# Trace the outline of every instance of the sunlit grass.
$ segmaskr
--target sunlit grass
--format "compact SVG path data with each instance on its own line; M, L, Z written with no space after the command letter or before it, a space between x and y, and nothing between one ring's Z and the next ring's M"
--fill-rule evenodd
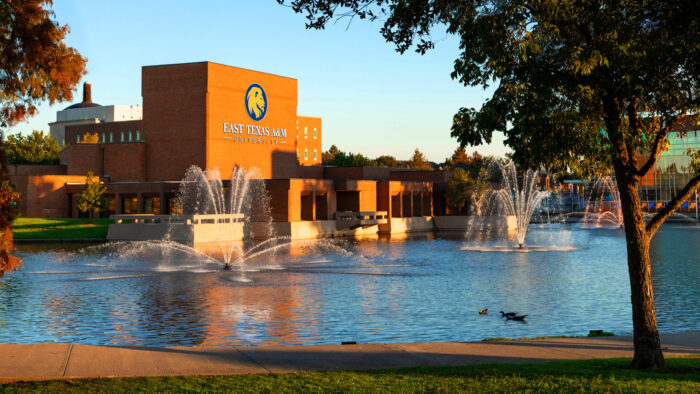
M105 239L107 235L108 224L112 222L110 219L83 219L61 218L22 218L15 219L13 226L13 235L15 239Z
M11 383L0 386L0 391L13 392L207 392L215 391L228 392L350 392L360 393L373 392L434 392L441 391L454 392L515 391L598 392L697 392L700 388L700 357L667 358L667 370L662 372L650 372L627 369L631 359L616 359L554 362L527 364L496 364L455 367L423 367L368 371L313 372L282 374L232 375L224 376L189 376L134 378L79 379L68 381L44 381Z

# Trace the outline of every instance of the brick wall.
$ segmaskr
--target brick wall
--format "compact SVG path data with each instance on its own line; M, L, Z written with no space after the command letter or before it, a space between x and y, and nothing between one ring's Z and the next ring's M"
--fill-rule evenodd
M108 175L111 182L134 181L146 181L146 143L121 143L119 144L71 144L62 151L62 158L68 163L67 173L71 175L80 175L85 176L90 170L95 175L103 176Z
M29 176L11 176L11 180L20 196L20 201L19 205L22 216L35 217L69 217L69 197L67 193L66 186L66 182L84 182L86 176L56 175L50 175L36 176L33 175Z

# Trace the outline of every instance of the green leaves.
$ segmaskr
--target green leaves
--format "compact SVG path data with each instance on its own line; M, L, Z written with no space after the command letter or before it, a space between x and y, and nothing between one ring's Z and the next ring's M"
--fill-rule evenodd
M31 135L25 136L19 134L13 135L9 135L4 143L5 153L8 164L43 164L48 165L55 164L59 164L61 148L55 138L40 131L34 130Z
M448 182L445 197L449 206L456 208L460 210L470 201L475 187L475 181L470 178L466 171L460 168L455 168L452 176Z
M106 200L103 196L107 188L103 185L98 177L94 176L91 171L86 175L85 187L81 192L76 195L77 207L80 212L89 213L91 218L95 214L105 210L107 204Z

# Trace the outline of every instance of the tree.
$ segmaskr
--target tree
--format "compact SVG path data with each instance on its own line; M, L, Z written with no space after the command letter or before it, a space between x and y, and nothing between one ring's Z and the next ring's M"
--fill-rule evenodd
M86 175L85 187L81 192L76 195L77 207L79 211L85 213L85 212L89 213L90 218L93 218L93 214L96 214L106 209L106 199L102 196L106 191L106 187L100 181L99 177L95 177L91 171Z
M408 168L412 168L418 170L432 170L433 168L423 154L416 148L412 157L408 162L407 165Z
M17 206L19 196L10 185L9 173L4 156L3 149L0 149L0 180L0 279L6 273L10 272L17 268L21 263L21 259L13 255L14 249L12 227L12 223L19 213Z
M78 143L83 144L96 144L100 142L100 138L98 134L99 133L90 134L92 133L86 132L78 142Z
M462 146L458 146L452 156L446 159L445 163L448 168L455 168L460 165L467 166L473 164L471 159Z
M456 168L448 182L445 197L449 206L453 207L460 211L471 201L475 185L474 180L470 178L467 172L460 168Z
M0 127L10 127L36 113L36 105L43 100L48 100L50 104L61 101L71 100L73 90L84 73L86 60L74 49L67 46L62 42L69 30L67 25L61 26L50 18L54 16L52 11L42 8L51 5L51 0L27 0L19 1L1 0L0 5ZM17 196L10 186L10 179L4 152L4 132L0 131L0 202L0 232L2 239L0 246L0 272L19 265L18 259L10 254L12 248L12 231L11 224L16 214L16 206Z
M52 10L43 8L52 4L51 0L28 0L18 1L2 0L0 4L0 51L1 55L0 72L0 126L5 127L11 126L35 114L37 110L36 105L40 102L46 100L52 105L58 101L70 101L73 97L73 91L85 71L86 60L73 48L67 47L63 41L70 29L66 24L62 26L50 18L55 16Z
M4 145L7 162L10 164L59 164L61 148L56 139L40 131L34 130L29 136L22 136L21 134L9 135Z
M377 166L392 167L399 167L399 164L397 160L394 156L387 155L384 155L377 157L375 161Z
M336 145L332 145L327 152L322 152L322 164L327 166L329 162L332 161L335 155L340 152Z
M322 161L323 165L342 167L363 166L376 166L377 162L359 153L356 154L352 153L348 153L341 151L333 144L328 151L322 153Z
M638 194L640 179L655 165L671 129L699 110L700 45L696 43L700 32L700 7L692 0L631 0L624 2L603 1L459 0L293 0L290 5L295 12L306 14L308 28L322 29L335 15L374 19L386 13L381 34L402 53L413 47L422 54L435 46L430 34L436 24L460 38L460 52L454 64L453 78L468 86L497 84L493 94L479 109L463 108L454 116L452 132L462 146L490 143L494 131L504 132L506 145L513 149L516 163L532 167L543 164L549 169L569 168L588 174L614 170L620 195L626 236L634 335L633 368L664 368L664 363L655 316L649 252L650 241L660 226L700 186L700 175L695 175L670 202L645 225Z

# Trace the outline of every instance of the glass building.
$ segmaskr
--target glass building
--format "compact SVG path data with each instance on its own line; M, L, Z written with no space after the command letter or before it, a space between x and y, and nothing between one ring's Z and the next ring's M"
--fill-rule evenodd
M690 179L697 175L690 166L691 159L686 153L688 149L700 150L700 128L694 121L682 126L688 131L684 134L680 131L674 131L668 134L669 150L658 156L655 166L642 179L640 189L640 195L644 209L650 211L658 210L664 206L679 192L685 187ZM681 206L680 212L695 212L698 202L698 197L697 193Z

